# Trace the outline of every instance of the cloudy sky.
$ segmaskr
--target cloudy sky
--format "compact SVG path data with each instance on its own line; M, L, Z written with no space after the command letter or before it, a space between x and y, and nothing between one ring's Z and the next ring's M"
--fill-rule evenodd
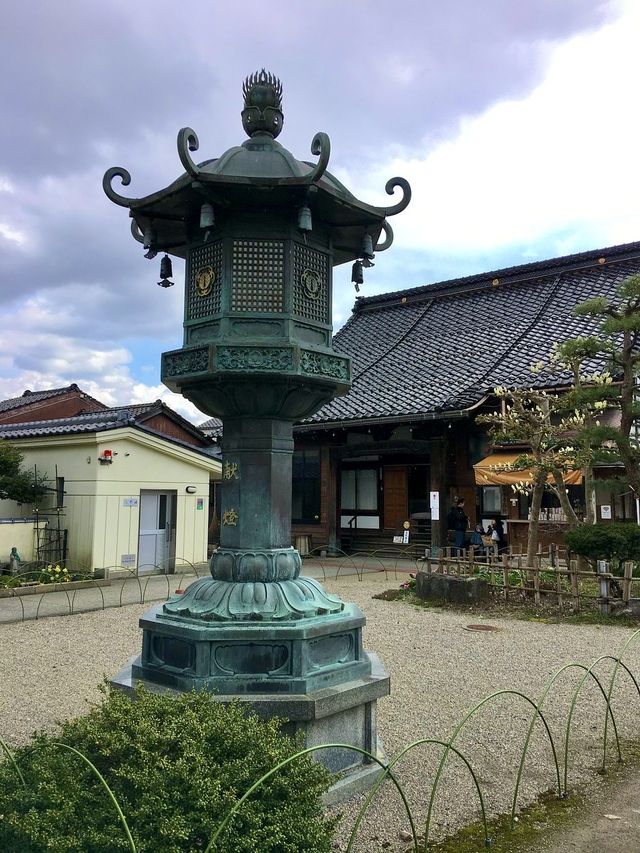
M377 204L390 203L382 188L389 176L404 175L414 188L411 206L393 221L396 241L369 272L362 292L366 295L640 239L640 194L637 42L640 37L640 4L635 0L394 0L344 0L244 2L132 0L16 0L5 6L0 37L0 275L0 399L73 382L110 405L161 399L197 422L205 417L159 384L160 352L182 345L182 263L174 263L176 288L158 289L158 260L144 260L142 247L131 238L126 210L109 203L101 189L102 174L113 164L127 167L133 180L123 193L140 197L167 185L182 172L174 144L179 127L190 125L200 135L199 159L213 158L244 139L240 119L242 78L264 65L284 81L285 127L279 140L301 159L310 159L309 143L318 129L331 135L332 155L329 168L363 200ZM355 300L348 268L335 271L335 325L345 321Z

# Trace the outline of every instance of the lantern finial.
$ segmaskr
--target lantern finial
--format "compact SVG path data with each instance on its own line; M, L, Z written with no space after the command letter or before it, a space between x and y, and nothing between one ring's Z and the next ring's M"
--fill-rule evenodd
M253 73L246 78L243 84L244 108L242 112L243 128L249 137L259 132L266 132L274 138L278 136L282 128L284 118L282 110L282 84L278 78L263 68L261 71Z

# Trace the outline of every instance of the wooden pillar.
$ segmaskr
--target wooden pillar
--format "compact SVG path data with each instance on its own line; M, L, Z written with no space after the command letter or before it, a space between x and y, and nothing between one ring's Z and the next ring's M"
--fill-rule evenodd
M340 544L338 541L338 518L339 508L337 500L338 490L338 485L337 481L338 473L338 455L337 448L328 447L323 451L326 455L326 463L327 467L326 476L326 491L324 494L325 502L324 512L326 513L327 535L327 542L330 548L339 548Z
M432 546L443 547L446 543L446 517L448 510L448 501L446 477L446 462L447 444L446 437L432 439L431 444L431 491L439 491L439 521L431 521L431 538Z

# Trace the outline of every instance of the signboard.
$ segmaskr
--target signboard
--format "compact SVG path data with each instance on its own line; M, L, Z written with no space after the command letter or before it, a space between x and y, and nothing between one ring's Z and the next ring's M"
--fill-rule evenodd
M612 519L612 510L611 505L601 505L600 509L601 513L601 519Z
M138 505L138 498L129 497L123 499L123 504L121 504L125 507L137 507Z
M121 565L124 566L130 565L134 565L136 561L136 554L122 554L121 557Z
M393 537L393 544L403 544L403 536L395 535Z
M439 516L440 500L438 491L430 491L430 502L431 520L434 521L439 520Z
M409 530L404 530L403 536L402 538L403 544L408 544L409 542Z
M204 508L204 498L200 497L196 499L196 510L203 510Z

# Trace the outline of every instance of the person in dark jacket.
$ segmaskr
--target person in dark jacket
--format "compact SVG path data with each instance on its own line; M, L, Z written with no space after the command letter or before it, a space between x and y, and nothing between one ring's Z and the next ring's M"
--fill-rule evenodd
M454 530L454 543L458 556L462 556L464 552L466 530L469 528L469 521L468 517L464 511L464 498L459 498L449 512L447 517L449 529Z

